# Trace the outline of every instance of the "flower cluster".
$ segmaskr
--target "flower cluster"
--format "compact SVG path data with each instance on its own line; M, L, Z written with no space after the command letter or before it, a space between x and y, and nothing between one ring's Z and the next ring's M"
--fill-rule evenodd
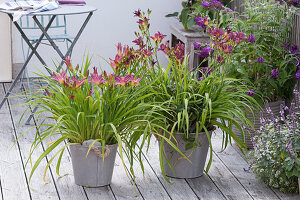
M208 20L208 16L203 17L205 18L201 17L196 17L195 20L196 24L200 26L205 30L207 27L209 23Z
M278 78L279 71L276 67L276 69L271 70L270 75L271 73L271 77L275 80L279 79Z
M289 108L284 104L281 105L280 110L281 118L276 118L272 112L271 109L267 108L267 112L269 116L261 116L260 118L262 126L254 138L253 142L254 148L254 156L255 160L253 164L253 170L270 186L279 189L284 192L298 192L298 178L300 175L300 133L299 128L300 124L299 101L299 92L295 90L296 102L291 102L291 107ZM287 116L284 114L288 112Z
M117 46L117 53L114 59L110 59L110 63L116 74L125 76L129 73L146 72L152 69L157 62L157 51L163 40L167 36L158 31L151 37L149 29L150 28L149 17L152 11L148 10L147 13L143 12L140 9L134 12L134 16L138 18L137 22L140 32L135 32L136 39L132 41L138 48L131 47L127 45L122 46L121 42Z
M211 11L215 11L220 12L222 10L226 10L228 12L233 12L230 8L226 8L220 1L214 0L209 1L211 2L206 1L202 1L201 4L204 8L209 9Z
M229 29L223 30L223 28L217 28L214 26L209 26L209 23L207 15L205 18L199 17L195 18L195 22L196 21L198 25L207 30L208 35L209 34L212 41L211 46L207 45L203 47L197 52L199 56L205 58L212 54L216 49L219 53L216 57L218 63L220 64L224 62L224 58L221 54L229 54L233 53L233 48L235 47L242 42L247 38L245 34L243 32L233 31ZM201 48L201 43L197 42L193 44L195 48ZM255 39L253 35L249 38L248 36L248 41L251 42L255 41Z
M122 46L122 44L120 43L118 43L117 48L117 53L114 60L110 58L110 63L112 67L115 72L124 68L125 69L127 69L131 63L136 57L136 51L132 48L131 48L127 45Z
M202 75L198 80L201 81L203 81L205 78L206 77L210 75L214 70L212 67L204 67L200 69L200 71Z
M91 83L93 87L97 87L106 86L112 88L115 86L119 85L123 87L128 86L132 86L139 85L139 81L143 78L136 78L134 75L130 74L123 77L118 75L114 74L107 75L106 71L103 71L103 73L99 74L97 69L95 66L93 69L93 73L89 73L89 69L84 76L80 71L77 66L74 71L71 61L69 57L67 57L65 63L67 66L70 72L70 76L67 76L67 71L64 70L60 73L53 72L53 77L50 79L54 80L62 86L68 91L71 93L69 98L73 99L75 96L76 91L79 89L83 89L85 88L81 88L86 82ZM91 85L86 85L85 87L89 88L90 87L91 89ZM48 92L46 91L48 95L49 97L50 95L48 90ZM87 95L90 96L91 94Z
M180 43L180 42L174 47L169 48L169 41L166 42L160 45L161 46L157 49L161 51L162 51L170 58L175 59L177 63L182 63L185 57L185 48L184 44Z

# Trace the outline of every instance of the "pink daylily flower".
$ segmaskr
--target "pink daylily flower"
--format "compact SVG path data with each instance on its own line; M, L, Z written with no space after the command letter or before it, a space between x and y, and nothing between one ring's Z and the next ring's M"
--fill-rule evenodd
M158 31L158 33L155 33L154 37L152 36L150 36L154 41L157 45L159 43L167 36L163 34Z
M57 73L53 72L53 78L50 78L54 80L55 80L60 83L63 84L64 84L64 83L66 80L66 71L62 71L61 74L55 74Z
M98 73L94 73L97 72L98 71L94 69L94 71L93 75L91 72L91 79L93 80L88 80L88 81L93 83L98 86L101 84L108 82L104 79L103 80L103 75L101 74L102 75L98 75Z
M127 83L132 80L132 75L128 75L124 77L116 76L115 77L115 82L116 80L115 85L127 86L126 85Z
M139 81L143 78L142 77L137 79L135 79L134 75L131 81L132 86L139 85Z
M83 85L86 80L86 78L85 78L81 80L76 79L78 78L72 77L71 82L73 82L73 86L76 90L77 89Z

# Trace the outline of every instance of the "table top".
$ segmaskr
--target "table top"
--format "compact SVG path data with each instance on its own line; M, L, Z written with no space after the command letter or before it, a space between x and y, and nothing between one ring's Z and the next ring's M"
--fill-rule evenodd
M97 10L95 7L86 5L85 6L81 6L63 5L59 5L59 8L49 11L40 12L28 14L30 16L41 16L58 15L72 15L88 13L93 12ZM0 12L9 14L13 14L14 12L15 11L9 10L1 10L0 8Z

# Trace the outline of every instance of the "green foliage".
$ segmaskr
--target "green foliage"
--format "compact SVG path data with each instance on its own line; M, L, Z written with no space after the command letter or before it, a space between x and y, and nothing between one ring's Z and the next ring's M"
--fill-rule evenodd
M300 115L299 112L295 112L294 104L293 102L290 110L289 108L289 114L286 119L284 115L280 118L276 119L271 118L269 119L262 119L266 122L254 138L254 158L253 171L257 174L271 187L280 189L281 192L297 193L299 188L298 185L298 177L300 177L300 128L299 130L300 123L299 119ZM282 111L287 110L283 105L282 107Z
M105 146L118 143L120 156L123 162L123 158L124 152L130 164L129 169L134 177L133 163L135 158L140 164L143 171L142 155L141 151L145 143L152 136L149 133L157 134L147 119L148 111L152 106L142 102L151 95L151 92L146 92L150 86L148 85L139 85L137 80L131 75L126 76L131 79L111 75L107 75L105 71L100 77L94 67L94 73L90 75L88 70L91 63L91 59L87 57L86 62L80 67L73 68L72 63L65 61L69 70L58 73L53 72L53 78L40 73L40 76L49 84L41 88L34 94L26 104L31 107L39 106L38 119L42 121L36 128L41 132L37 132L29 153L28 161L31 161L31 156L42 142L49 140L50 137L57 139L50 143L48 148L39 157L34 163L29 179L30 179L42 160L51 152L55 152L53 157L50 159L44 174L56 156L59 156L56 170L58 174L62 155L67 146L75 144L81 144L85 141L91 139L100 142L104 154ZM120 81L120 77L124 79L124 82ZM139 139L142 145L138 146ZM63 142L68 140L68 145ZM97 82L101 79L101 83Z
M245 116L244 109L248 109L252 112L252 105L256 105L256 101L246 94L248 89L241 84L236 79L224 78L220 71L216 70L207 76L203 73L202 80L198 80L199 71L192 72L187 68L187 59L181 63L170 59L167 69L157 68L151 75L154 81L149 90L153 93L149 101L158 106L154 110L152 116L154 119L158 116L164 116L162 123L163 128L171 133L165 133L168 138L174 139L172 135L175 132L181 132L185 133L183 137L188 142L187 145L193 147L197 137L200 132L206 132L211 144L208 132L215 126L219 127L224 133L223 147L226 148L231 141L231 137L242 147L246 147L236 136L232 131L232 124L236 125L242 133L241 122L246 125L250 125L253 123ZM208 172L212 159L212 147L210 144L211 152L209 163L207 167ZM196 133L195 138L191 137L189 133Z
M166 17L179 17L179 19L182 23L185 29L185 30L189 30L192 26L196 24L193 16L191 16L191 13L195 10L201 6L201 1L199 0L188 0L182 2L182 7L183 7L179 15L179 12L175 12L170 14L167 14Z
M245 84L255 88L255 97L258 101L260 96L271 101L275 101L279 99L291 99L293 90L295 83L295 74L297 69L296 64L298 61L297 52L290 49L288 42L291 33L292 13L285 5L280 5L275 1L260 0L258 1L247 1L245 4L245 12L241 15L239 19L233 18L230 24L230 28L234 30L241 31L248 35L253 35L255 39L255 42L244 43L238 46L233 53L234 60L230 68L228 68L228 76L237 78L243 80ZM274 70L278 70L278 77L273 77L271 71ZM257 59L261 57L265 58L263 62L259 63Z

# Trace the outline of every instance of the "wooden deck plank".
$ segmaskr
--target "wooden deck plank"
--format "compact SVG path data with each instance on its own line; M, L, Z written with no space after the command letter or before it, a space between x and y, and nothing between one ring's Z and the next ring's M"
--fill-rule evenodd
M211 168L208 173L208 174L213 181L216 185L221 191L224 196L228 199L233 199L237 200L242 199L244 200L249 199L253 199L245 189L235 178L217 156L214 155L213 158Z
M274 189L270 188L270 190L271 190L276 194L277 198L284 200L299 200L300 198L298 194L286 194L281 192L277 189ZM239 158L238 159L242 158L243 161L246 162L247 166L247 168L245 167L247 169L249 168L249 164L248 160L244 159L244 156L237 145L238 144L233 143L233 145L229 148L235 150L234 154L240 155L240 158L236 156L235 158ZM254 175L254 182L261 182L261 183L258 187L268 187L267 185L263 183L263 181L259 179L260 178ZM253 187L257 187L258 186L251 186Z
M147 159L155 173L168 193L172 199L183 199L181 200L190 199L222 199L222 196L212 181L206 179L201 177L199 178L187 180L183 179L179 179L169 178L173 184L167 183L163 176L161 172L159 160L159 150L158 143L155 138L151 138L151 143L147 154L144 150L144 155Z
M251 172L248 173L244 171L244 169L248 169L249 167L248 163L237 153L233 147L229 145L225 151L221 152L222 144L222 134L219 129L213 135L212 140L213 148L215 152L215 154L225 165L234 176L238 180L254 199L262 200L265 199L275 199L273 200L279 199L277 195L268 187L262 181L255 177L255 176L256 175Z
M19 199L30 200L30 194L28 189L23 167L18 147L18 144L14 145L16 140L14 127L13 126L7 104L6 102L0 111L0 122L1 120L0 133L1 142L0 149L0 185L1 183L0 194L2 200L4 196L6 199ZM0 85L0 96L3 97L4 95L4 90L2 82Z
M114 195L115 195L116 199L121 200L140 200L144 198L142 196L134 184L130 176L128 177L125 170L126 170L123 165L120 157L119 154L117 154L111 183L110 186Z
M46 185L43 181L44 170L47 164L45 158L36 170L31 180L30 184L30 188L32 199L37 200L49 200L49 198L54 199L59 199L59 195L56 189L56 186L51 174L52 173L47 173L46 180L50 182ZM14 97L9 99L9 101L11 106L12 116L14 120L14 123L17 130L16 131L18 137L26 130L30 127L25 125L23 121L18 128L18 122L26 106L17 105L24 103L24 99L20 99L19 97ZM31 145L34 140L34 138L36 131L35 129L31 129L23 136L19 140L22 158L26 163L30 151ZM43 150L40 146L32 156L32 160L35 161L43 151ZM28 178L29 177L31 170L30 164L27 164L25 170ZM18 94L20 92L18 87L16 86L13 91L14 94Z
M140 164L136 161L134 161L135 171L135 180L136 184L144 199L149 200L156 199L160 199L169 200L171 199L158 178L147 161L145 157L142 157L142 161L144 165L144 175L140 167ZM129 163L126 158L125 161L126 167L127 165L128 167ZM151 185L151 187L148 186Z
M62 199L68 199L73 200L78 199L82 200L86 199L87 200L87 197L83 187L79 186L74 183L74 179L71 160L67 150L66 149L62 157L60 169L60 175L67 175L61 178L57 175L55 171L56 167L56 158L55 161L51 163L50 167L51 167L53 173L53 177L56 183L57 189L60 195L61 200ZM47 143L49 142L56 141L54 140L58 138L50 137L43 142L44 147L47 148ZM48 158L50 158L55 155L56 151L54 152L50 152ZM63 143L56 148L56 150L60 149L66 143ZM39 119L37 119L34 117L35 122L38 124L40 123ZM45 123L53 123L49 120L46 120ZM41 127L40 131L44 131L45 127Z

